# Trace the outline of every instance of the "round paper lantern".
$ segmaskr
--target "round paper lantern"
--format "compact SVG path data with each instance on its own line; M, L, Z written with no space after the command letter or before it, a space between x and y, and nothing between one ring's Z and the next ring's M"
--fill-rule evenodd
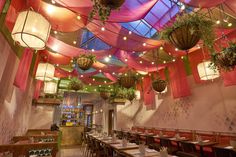
M48 81L52 80L54 77L55 68L52 64L46 63L39 63L38 66L36 73L36 78L37 80Z
M49 94L55 94L57 91L57 84L58 83L54 82L50 81L52 82L45 82L44 85L44 93Z
M209 67L209 64L212 62L208 61L203 61L202 63L198 64L197 69L198 69L198 73L201 80L211 80L219 77L220 75L218 70L216 69L214 70Z
M15 23L13 30L11 35L12 35L13 40L23 47L28 47L36 50L40 50L44 49L50 33L51 27L50 23L48 22L46 18L45 18L40 14L36 12L30 10L26 11L20 12Z
M141 98L141 94L139 90L136 90L135 93L136 100L140 100Z

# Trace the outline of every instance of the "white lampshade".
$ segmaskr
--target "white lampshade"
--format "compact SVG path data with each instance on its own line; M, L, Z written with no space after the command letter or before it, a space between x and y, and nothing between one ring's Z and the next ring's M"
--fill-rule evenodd
M28 47L36 50L40 50L44 49L50 33L51 27L50 23L48 22L46 18L45 18L40 14L36 12L29 10L27 11L20 12L15 23L13 30L11 35L12 35L13 40L19 44L24 47Z
M147 75L149 73L146 71L141 71L137 70L138 73L142 75Z
M209 64L212 62L208 61L203 61L202 63L198 64L197 69L198 69L198 73L201 80L211 80L219 77L220 75L218 70L216 69L214 70L209 67Z
M58 83L54 82L50 81L52 82L45 82L44 85L44 93L49 94L55 94L57 91L57 84Z
M55 69L54 65L47 63L39 63L38 66L36 73L36 78L37 80L48 81L52 80L54 76Z
M139 90L136 90L135 93L136 100L140 100L141 98L141 94Z

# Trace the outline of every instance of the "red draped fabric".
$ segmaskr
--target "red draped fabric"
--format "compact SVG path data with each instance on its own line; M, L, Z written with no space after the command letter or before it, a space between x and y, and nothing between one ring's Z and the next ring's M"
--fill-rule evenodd
M62 55L58 53L54 53L47 50L43 50L38 52L40 55L41 56L47 57L45 59L45 61L50 63L53 64L67 65L70 64L72 58Z
M145 78L144 76L143 83L143 90L144 104L147 106L156 104L155 103L155 94L153 90L152 89L152 80L150 76L146 76Z
M171 89L173 98L178 98L185 97L191 95L190 89L188 83L185 69L184 64L182 60L178 58L174 63L169 66L170 84Z
M6 0L1 0L0 3L0 11L1 13L3 9L5 4Z
M110 22L126 22L135 21L143 18L150 10L155 5L158 0L145 0L141 2L143 3L137 2L139 1L132 0L132 3L130 0L126 0L119 10L113 10L108 20ZM87 17L91 11L92 9L92 5L91 0L83 0L83 2L82 3L78 1L68 0L70 1L60 0L54 0L57 2L63 6L64 6L82 15ZM95 19L99 19L100 18L96 16Z
M221 72L221 74L223 78L224 86L229 86L236 85L236 68L235 70L228 72Z
M103 26L101 22L96 20L94 20L91 22L86 26L89 31L90 31L99 38L106 43L116 48L121 48L122 50L131 51L145 51L159 47L164 43L164 41L156 40L151 39L140 36L134 33L130 34L129 35L129 30L128 30L124 28L120 26L122 25L115 23L106 23L105 26ZM125 36L127 37L127 40L123 40L124 35ZM104 27L105 29L105 31L102 30L101 27Z
M35 87L34 95L33 98L37 100L39 98L40 94L41 87L43 86L43 81L37 80Z
M18 69L16 73L15 79L14 81L14 85L20 89L20 90L25 91L27 84L29 73L30 68L32 60L33 54L32 50L28 48L27 47L24 51L19 64Z

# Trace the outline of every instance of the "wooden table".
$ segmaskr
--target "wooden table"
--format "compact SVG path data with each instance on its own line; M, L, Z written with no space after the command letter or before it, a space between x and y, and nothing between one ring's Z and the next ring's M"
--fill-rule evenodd
M219 144L217 142L206 140L205 140L201 142L195 141L186 141L187 143L191 143L196 145L200 147L200 151L201 157L204 157L204 152L203 147L212 147L214 145Z
M110 144L110 147L114 148L112 149L121 150L135 149L139 148L140 147L136 144L132 143L127 143L127 146L123 146L120 142L119 144Z
M126 155L132 157L141 157L140 152L138 148L134 149L122 150L121 152ZM143 157L148 157L159 156L159 152L154 150L148 149L146 149L145 154Z

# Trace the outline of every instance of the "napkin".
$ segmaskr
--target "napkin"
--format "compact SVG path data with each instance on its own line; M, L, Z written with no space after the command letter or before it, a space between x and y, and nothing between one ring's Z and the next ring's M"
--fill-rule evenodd
M233 146L227 146L224 148L229 149L233 149Z
M146 149L146 152L151 153L158 152L156 150L152 149Z
M210 141L211 140L206 140L202 141L202 142L206 143Z

